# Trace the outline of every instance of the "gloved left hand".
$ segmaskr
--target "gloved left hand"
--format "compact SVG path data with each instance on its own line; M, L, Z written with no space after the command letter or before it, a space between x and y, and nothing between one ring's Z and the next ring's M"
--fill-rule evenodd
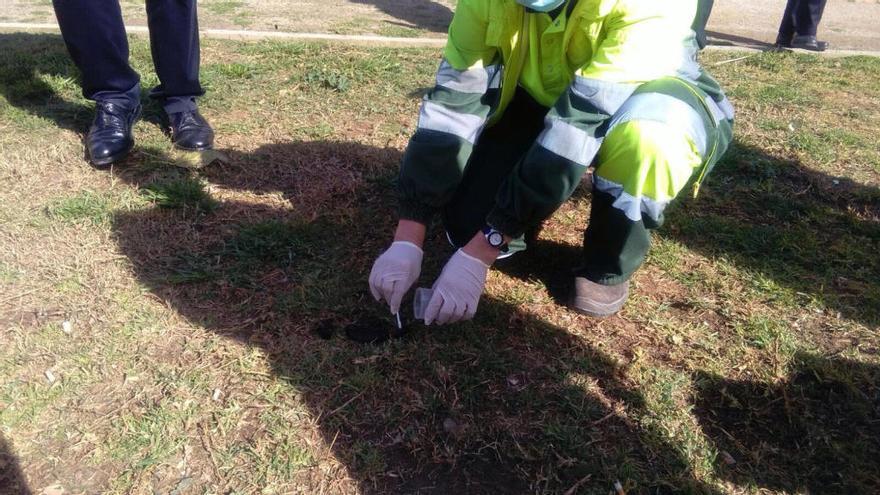
M369 277L369 284L371 292L377 301L385 300L389 305L392 315L399 312L402 299L419 277L423 255L422 249L414 243L406 241L396 241L375 261Z
M425 324L429 325L433 323L443 324L472 319L475 314L481 295L484 289L489 266L480 260L459 249L450 259L444 267L433 287L433 294L425 311Z

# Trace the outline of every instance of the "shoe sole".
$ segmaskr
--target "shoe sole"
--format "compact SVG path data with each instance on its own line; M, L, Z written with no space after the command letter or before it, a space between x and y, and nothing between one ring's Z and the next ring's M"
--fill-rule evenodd
M204 151L211 150L213 149L213 145L202 147L197 147L193 148L181 146L176 143L173 144L173 145L175 149L181 150L184 151Z
M111 166L115 163L120 161L127 157L130 153L134 146L134 144L122 152L105 158L97 159L90 158L90 162L94 168L101 169L109 168Z
M613 315L619 312L625 304L629 296L629 290L618 300L611 303L604 304L591 301L587 304L578 304L578 295L572 295L568 305L570 309L582 314L597 318L605 318ZM592 309L587 307L591 305Z
M620 303L615 306L609 305L609 308L602 311L596 311L578 306L575 301L569 302L569 308L579 313L596 318L606 318L612 316L620 311L625 304L626 298Z

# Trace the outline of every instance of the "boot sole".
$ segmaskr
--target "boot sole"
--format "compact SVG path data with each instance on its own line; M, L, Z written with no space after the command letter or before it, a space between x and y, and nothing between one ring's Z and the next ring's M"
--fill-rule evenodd
M603 309L591 309L579 306L576 298L569 303L569 307L573 310L579 313L596 318L604 318L612 316L621 310L624 305L627 298L625 298L618 303L606 305Z
M629 287L626 291L618 300L608 303L601 303L591 300L587 297L582 296L578 296L576 290L570 297L568 306L576 312L597 318L605 318L613 315L620 311L627 301L629 296Z

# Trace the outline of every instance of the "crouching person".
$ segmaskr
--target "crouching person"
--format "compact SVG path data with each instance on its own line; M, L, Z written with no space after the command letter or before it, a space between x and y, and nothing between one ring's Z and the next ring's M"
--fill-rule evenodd
M439 213L451 243L458 248L434 284L424 322L445 324L473 318L484 288L488 269L496 259L525 248L522 235L550 216L573 192L591 165L595 167L589 226L584 234L583 261L576 271L572 308L593 316L609 316L620 309L628 297L629 279L645 259L650 244L650 231L662 225L664 210L689 183L696 189L732 139L733 109L713 78L703 71L697 62L698 0L515 0L459 0L433 90L423 100L418 125L402 160L399 182L399 221L392 244L374 263L369 281L373 296L388 303L392 312L398 312L403 298L419 277L427 224Z

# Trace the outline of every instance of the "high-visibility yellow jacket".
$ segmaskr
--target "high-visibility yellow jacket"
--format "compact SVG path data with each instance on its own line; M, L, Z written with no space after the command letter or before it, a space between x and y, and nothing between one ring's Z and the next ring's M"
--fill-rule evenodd
M546 217L568 198L595 157L604 136L604 125L640 84L665 77L679 78L699 94L718 124L732 122L733 111L716 82L697 63L698 44L693 27L699 0L569 0L555 19L544 13L530 12L513 0L459 0L434 88L425 98L421 109L418 128L411 140L402 163L399 187L401 217L425 222L452 197L472 149L483 129L500 118L519 85L537 101L550 108L544 131L508 180L506 197L500 195L488 222L512 237Z

